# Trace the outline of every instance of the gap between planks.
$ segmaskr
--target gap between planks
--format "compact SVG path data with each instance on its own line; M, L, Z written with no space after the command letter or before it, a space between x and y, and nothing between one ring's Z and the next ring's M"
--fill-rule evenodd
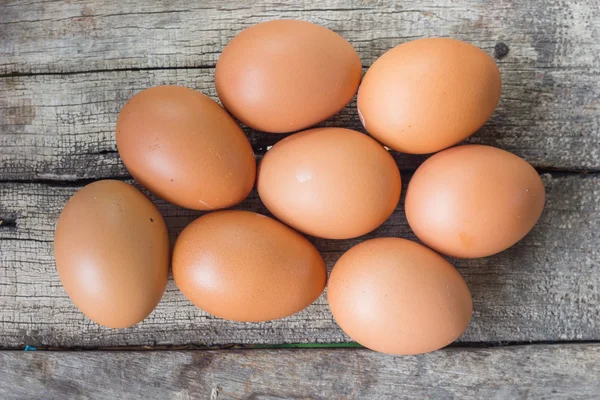
M99 178L89 178L68 180L64 179L23 179L25 180L14 179L0 180L0 184L37 184L46 185L52 187L80 187L102 180L116 180L129 182L135 179L129 175L118 175ZM557 177L573 175L575 176L582 175L595 175L600 173L600 169L561 169L539 168L535 168L539 175L548 174L554 178ZM402 169L403 181L406 179L416 171L416 169Z
M134 67L124 68L102 69L95 69L76 71L64 71L32 72L23 72L13 71L8 73L0 74L0 79L4 78L21 77L44 76L55 76L78 75L87 74L104 73L127 72L158 71L183 70L193 70L214 69L217 65L208 65L204 66L185 66L163 67ZM368 66L363 66L363 68L368 68Z
M27 349L4 348L0 346L0 352L12 351L67 352L142 352L147 351L158 352L181 351L218 351L241 350L247 351L252 350L275 350L279 349L300 350L350 349L368 349L356 342L343 342L341 343L292 343L270 344L241 344L235 343L216 345L174 345L152 346L128 346L88 347L45 347L39 348L31 346ZM449 349L464 349L462 350L505 348L531 346L554 346L600 344L600 340L560 340L556 341L506 341L466 342L454 342L436 351L443 351Z

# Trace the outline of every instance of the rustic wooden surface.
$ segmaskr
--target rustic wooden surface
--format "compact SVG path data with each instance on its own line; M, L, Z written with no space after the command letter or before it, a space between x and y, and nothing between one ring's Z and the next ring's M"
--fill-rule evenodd
M93 347L147 345L208 345L234 343L342 342L349 340L333 322L324 296L303 312L282 320L255 324L235 323L211 317L190 304L170 281L164 298L150 317L135 327L124 330L104 329L86 319L71 303L63 290L54 266L52 245L54 224L64 204L79 187L24 183L9 183L0 187L0 206L12 219L8 227L0 228L0 241L3 245L0 294L0 344L10 348L21 348L26 344L41 347ZM460 340L465 342L592 340L600 340L600 178L596 174L545 174L547 203L541 220L531 233L516 246L495 256L476 260L458 260L454 262L463 274L473 294L474 306L473 322ZM199 214L156 200L174 236ZM387 223L366 237L393 236L414 238L406 222L401 204ZM312 239L322 253L330 269L343 251L365 238L343 241ZM266 209L254 194L240 207L264 213ZM403 175L406 183L410 176Z
M240 324L216 319L191 306L170 281L162 302L148 319L132 329L106 330L84 318L66 297L54 268L52 239L55 221L66 201L82 185L101 178L130 179L115 150L114 127L120 107L135 93L149 86L166 83L190 86L215 98L212 73L222 47L242 28L277 17L312 21L338 31L356 47L366 69L384 51L404 41L429 36L451 36L474 43L496 58L503 78L502 100L492 119L468 142L494 145L519 154L542 172L549 199L540 222L520 244L498 255L481 260L453 260L471 288L474 301L473 322L454 348L419 357L390 357L359 349L112 352L0 352L0 398L198 398L223 399L327 398L597 398L600 391L600 345L565 343L577 341L600 342L600 11L599 0L500 1L456 0L409 0L400 2L333 0L321 2L276 1L236 2L223 0L142 2L130 0L0 0L0 349L20 349L24 347L82 349L115 347L206 346L293 343L335 343L349 340L334 323L323 296L305 311L286 319L258 324ZM198 214L155 200L167 219L172 238ZM367 237L392 236L414 238L403 215L402 203L388 222ZM323 253L330 269L341 253L362 239L343 241L312 240ZM324 125L361 129L354 102ZM280 137L245 129L259 158ZM424 157L394 154L406 182ZM255 193L239 207L266 213ZM508 343L552 342L556 344L479 348L471 346ZM501 56L493 50L498 43L508 46L508 54Z
M4 1L0 6L0 73L6 76L0 82L0 179L7 180L103 178L128 175L117 156L114 138L114 125L121 106L137 91L160 83L174 83L193 87L214 96L213 67L223 46L241 29L261 21L276 18L300 18L322 24L339 32L355 46L366 67L386 50L406 40L430 36L452 36L472 42L492 55L496 43L505 43L510 49L506 56L497 60L502 74L503 91L500 105L491 120L471 141L499 146L522 156L537 167L572 170L600 170L600 34L598 1L556 0L541 3L527 0L508 2L452 1L404 1L397 5L366 1L359 4L337 0L313 5L296 1L243 3L218 1L207 2L187 1L155 3L112 1L51 1L40 3ZM352 103L328 124L341 125L362 130ZM281 137L248 131L259 153ZM399 162L402 169L414 169L421 158L401 156Z
M581 344L577 345L537 345L482 349L447 349L426 355L407 357L391 357L364 350L337 349L333 350L255 350L160 352L46 352L20 354L13 352L0 352L0 397L5 400L25 398L56 399L76 398L137 399L205 399L216 400L239 399L315 399L332 400L353 398L358 399L564 399L597 399L600 392L600 345Z

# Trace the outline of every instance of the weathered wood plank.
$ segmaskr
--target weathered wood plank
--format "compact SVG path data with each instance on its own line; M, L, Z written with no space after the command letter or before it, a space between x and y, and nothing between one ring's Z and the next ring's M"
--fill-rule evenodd
M566 68L579 71L598 66L600 45L598 41L600 12L596 0L570 0L491 2L472 0L443 1L435 0L409 0L398 2L331 0L318 2L285 0L281 1L265 0L250 2L215 0L199 2L192 0L152 2L147 4L133 0L44 1L34 2L7 0L0 5L0 74L23 73L55 73L97 70L214 66L223 46L242 29L262 21L280 18L308 20L323 25L340 33L355 46L365 65L370 65L381 53L402 41L427 36L451 36L470 41L490 51L499 40L504 42L511 48L505 62L512 64L516 62L524 68Z
M365 65L369 65L386 50L403 41L424 36L452 36L472 42L492 54L494 45L500 41L507 43L511 50L499 63L504 83L501 103L492 119L471 141L498 146L522 156L536 166L541 168L600 170L600 54L600 8L595 0L553 0L542 5L536 2L486 2L463 0L446 3L435 1L407 1L397 5L336 0L322 3L317 8L309 2L253 2L249 5L225 1L201 2L190 1L153 3L98 1L84 3L60 1L32 2L7 1L0 4L0 72L21 74L58 73L51 76L8 76L0 80L0 180L71 179L128 176L115 153L114 127L120 106L136 91L161 83L173 83L193 87L214 96L212 68L223 46L241 29L258 22L275 18L296 18L314 21L340 32L356 47ZM353 104L327 124L362 130ZM248 131L256 150L260 152L280 137ZM70 72L138 68L181 68L187 69L70 74ZM398 155L400 167L414 169L421 158Z
M304 350L153 351L135 352L0 352L0 397L7 400L36 398L51 399L208 399L215 400L238 399L452 399L597 399L600 392L600 344L581 344L577 345L535 345L472 349L452 348L420 356L392 357L362 349Z
M129 176L117 155L114 137L115 123L121 107L133 94L145 88L159 84L178 84L198 89L216 98L213 82L213 69L192 70L126 71L68 75L13 77L0 79L0 180L30 180L37 179L70 180L84 178L124 177ZM544 76L554 75L552 79L541 78L536 71L512 70L503 74L506 85L500 105L491 120L468 142L494 145L516 153L537 167L565 169L600 169L600 74L585 73L575 74L571 71L543 72ZM343 126L363 131L358 118L354 101L339 114L324 124L330 126ZM247 130L253 146L259 154L282 137ZM409 156L395 153L401 169L414 169L423 157Z
M26 344L42 347L97 347L139 345L195 345L314 342L341 342L349 340L334 323L324 296L303 312L282 320L253 324L234 323L214 318L192 306L170 281L164 298L150 317L135 327L123 330L104 329L88 321L70 302L63 290L55 270L52 245L54 224L64 204L77 188L42 184L7 183L0 185L0 218L8 222L0 226L0 347L21 348ZM544 174L547 191L547 205L539 224L521 243L503 253L485 259L453 261L465 278L472 291L475 311L471 325L459 341L466 342L589 340L600 340L600 180L599 174ZM199 213L181 209L157 199L158 206L166 219L173 237ZM405 220L402 202L388 222L366 237L391 236L414 238ZM312 240L323 254L330 269L342 252L365 238L344 241ZM240 208L266 212L254 193Z

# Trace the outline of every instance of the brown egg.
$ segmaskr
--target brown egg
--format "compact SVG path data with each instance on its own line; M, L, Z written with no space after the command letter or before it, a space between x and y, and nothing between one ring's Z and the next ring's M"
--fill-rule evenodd
M406 196L405 209L408 222L418 238L428 246L442 253L455 257L472 258L489 256L504 250L518 242L532 229L543 211L545 196L543 183L534 168L521 158L504 150L482 145L465 145L452 148L436 154L423 163L417 170L409 182Z
M317 250L309 241L296 232L273 219L253 212L232 210L211 213L198 218L183 230L176 242L173 254L173 273L175 282L184 295L196 306L218 317L243 322L258 322L286 317L304 309L318 298L324 289L326 278L326 270L324 262Z
M354 340L368 348L381 352L400 355L418 354L433 351L445 346L457 339L468 326L472 312L471 295L465 282L456 269L438 254L419 244L408 240L396 238L378 238L363 242L353 247L340 258L333 268L328 286L328 300L333 316L344 332Z
M221 106L201 93L188 88L176 86L157 86L138 93L127 102L121 111L117 122L116 135L117 146L122 160L133 177L149 190L168 201L183 207L200 210L211 210L229 207L239 203L248 195L254 185L256 165L252 148L243 131Z
M159 302L165 289L169 268L169 240L166 226L160 213L147 197L131 185L119 181L105 180L90 184L81 189L68 201L57 222L54 243L54 250L57 270L65 290L75 305L89 318L99 324L112 328L125 328L136 324L148 316Z
M446 38L427 38L404 43L390 50L373 63L365 75L358 94L358 111L362 122L367 131L382 143L394 149L405 153L422 154L436 152L459 142L476 132L491 116L498 102L501 90L501 80L499 71L493 59L480 49L468 43Z
M362 75L361 61L353 47L342 37L329 29L308 22L292 20L276 20L258 24L242 31L225 47L217 63L215 73L215 83L218 95L224 106L237 118L250 127L267 132L278 133L297 131L312 126L334 115L348 104L356 92Z
M317 128L292 135L280 141L267 152L259 167L257 187L261 200L274 215L287 224L307 234L325 238L340 239L356 237L368 233L382 224L393 212L399 200L401 188L401 177L393 157L377 142L368 136L355 131L342 128Z

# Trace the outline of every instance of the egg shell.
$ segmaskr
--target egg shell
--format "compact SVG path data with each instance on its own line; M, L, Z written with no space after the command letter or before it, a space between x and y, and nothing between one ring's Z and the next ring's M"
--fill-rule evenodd
M278 142L267 152L259 166L257 189L263 203L280 220L300 231L318 237L337 239L353 238L367 233L378 227L392 214L398 203L401 190L401 176L394 159L381 145L367 135L345 128L318 128L297 133Z
M54 241L54 252L58 273L65 290L75 305L89 318L99 324L112 328L125 328L136 324L148 316L160 301L166 286L169 268L169 242L167 229L161 214L149 199L133 186L119 181L105 180L89 184L74 194L63 209L57 223Z
M445 150L432 156L419 167L409 182L405 203L405 209L408 222L417 237L428 246L444 254L462 258L484 257L503 251L521 240L535 225L542 213L545 199L544 185L535 169L524 160L513 154L497 148L480 145L464 145Z
M218 317L241 322L258 322L286 317L304 309L318 298L324 289L327 274L325 264L318 251L309 241L293 230L273 219L253 212L232 210L211 213L198 218L184 229L176 241L173 256L173 274L175 282L183 294L196 306Z
M360 117L364 127L371 135L390 148L406 153L417 154L432 153L454 145L476 132L492 115L499 100L501 89L501 78L498 68L493 59L482 50L468 43L448 38L427 38L404 43L390 50L376 60L366 73L359 90L357 104Z
M157 86L138 93L127 102L119 114L116 129L116 140L119 153L125 165L133 177L149 190L167 201L187 208L199 210L211 210L229 207L239 203L248 195L254 184L256 172L256 163L251 145L243 131L225 110L210 98L195 90L178 86Z
M456 269L442 257L424 246L408 240L396 238L376 238L358 244L345 253L333 267L327 290L329 304L335 320L346 334L359 343L375 351L399 355L409 355L434 351L451 343L459 337L469 324L472 312L472 301L468 287Z
M347 105L356 92L362 75L362 65L359 57L352 45L336 33L324 27L307 22L294 20L276 20L258 24L246 29L233 38L224 49L217 63L215 73L215 83L218 95L224 106L238 119L250 127L267 132L276 133L291 132L307 128L331 117Z

